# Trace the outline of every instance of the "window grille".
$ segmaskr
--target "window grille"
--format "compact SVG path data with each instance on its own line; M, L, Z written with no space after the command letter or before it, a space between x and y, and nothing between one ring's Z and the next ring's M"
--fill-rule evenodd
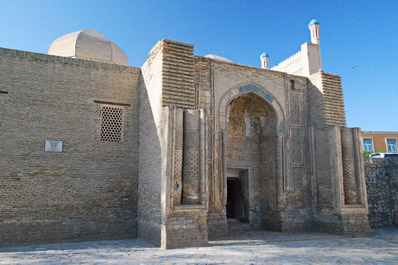
M101 105L101 124L100 139L101 141L118 142L122 142L123 140L124 119L123 114L123 107Z

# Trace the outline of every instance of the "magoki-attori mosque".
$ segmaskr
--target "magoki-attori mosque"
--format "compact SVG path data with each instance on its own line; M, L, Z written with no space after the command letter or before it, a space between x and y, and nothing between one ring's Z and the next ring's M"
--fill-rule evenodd
M319 22L313 19L310 24L311 43L303 43L298 52L272 68L268 69L268 54L261 54L261 68L238 64L216 55L195 56L193 45L165 39L160 41L150 50L148 59L141 68L130 67L127 56L118 46L96 31L84 30L65 35L52 42L48 55L0 48L0 246L55 242L131 238L138 237L165 248L170 248L207 245L208 240L225 236L232 227L241 224L254 230L295 231L320 231L352 236L362 236L370 233L359 128L347 128L340 76L323 72L321 59Z

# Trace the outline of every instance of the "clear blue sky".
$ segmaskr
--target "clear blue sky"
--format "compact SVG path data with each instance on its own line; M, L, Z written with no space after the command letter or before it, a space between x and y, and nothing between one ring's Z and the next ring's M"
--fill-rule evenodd
M366 131L398 131L398 0L326 1L295 0L255 1L215 0L143 1L111 0L104 1L74 0L59 1L55 0L0 0L0 47L43 53L47 53L50 44L57 38L65 34L83 29L93 29L102 33L124 50L129 58L131 65L139 67L144 63L151 48L158 40L166 38L194 44L196 55L216 54L227 58L237 63L260 67L259 55L265 51L270 55L270 67L276 64L299 50L302 43L311 41L307 25L311 19L315 18L321 22L321 46L324 72L342 75L348 127L360 127Z

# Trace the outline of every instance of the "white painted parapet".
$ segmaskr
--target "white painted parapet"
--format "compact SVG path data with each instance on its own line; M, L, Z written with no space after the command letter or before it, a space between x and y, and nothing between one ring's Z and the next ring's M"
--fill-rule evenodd
M305 76L309 76L315 73L322 71L322 64L320 46L320 37L319 28L320 24L317 20L313 19L309 24L309 28L311 32L311 39L312 43L307 42L301 45L301 50L283 61L276 66L272 67L271 70L279 71L284 72L291 74Z

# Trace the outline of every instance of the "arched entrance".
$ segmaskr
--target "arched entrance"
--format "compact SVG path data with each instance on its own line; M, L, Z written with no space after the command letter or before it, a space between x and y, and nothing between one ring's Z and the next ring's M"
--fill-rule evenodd
M275 143L277 127L277 122L275 112L264 99L253 93L246 93L232 100L229 105L228 112L226 160L227 194L227 218L233 218L245 222L250 222L252 226L258 228L262 227L262 212L268 208L271 202L275 200L276 193L275 186Z
M284 130L283 113L280 106L272 96L264 90L255 85L244 85L227 93L221 102L220 111L225 105L225 123L221 122L221 129L223 129L224 147L224 179L226 196L225 200L226 214L229 221L250 223L252 228L277 230L280 222L278 216L278 206L283 200L283 140ZM252 89L244 91L241 87L248 87Z

